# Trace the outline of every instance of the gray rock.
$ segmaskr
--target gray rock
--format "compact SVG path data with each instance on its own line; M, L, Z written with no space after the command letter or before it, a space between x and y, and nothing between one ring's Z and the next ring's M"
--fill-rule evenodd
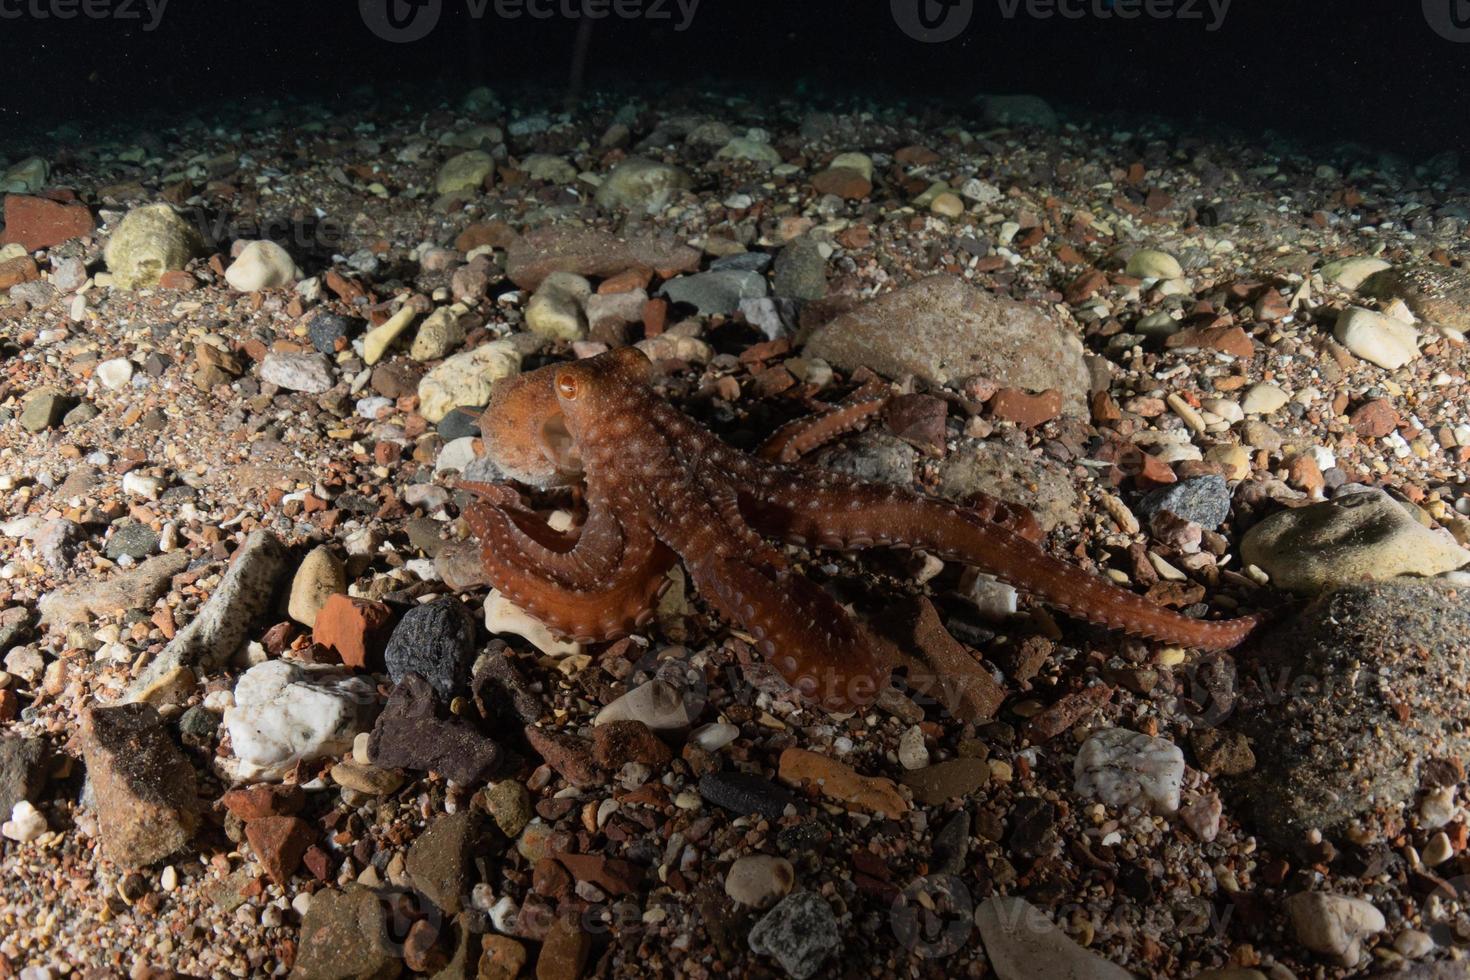
M1048 311L987 293L953 276L938 275L885 294L818 327L805 343L805 356L822 358L843 371L866 367L893 379L911 373L933 384L951 385L978 374L1006 385L1034 391L1057 389L1063 396L1063 412L1084 416L1090 380L1077 331L1057 321Z
M274 352L267 355L261 363L260 374L262 380L286 390L318 394L328 391L335 382L331 363L324 354L316 353L282 353Z
M130 704L86 709L81 718L81 744L97 818L98 833L103 853L114 862L130 867L150 865L185 848L200 823L195 771L169 735L163 719L150 704Z
M1336 836L1356 821L1371 834L1380 824L1402 818L1402 809L1414 803L1424 769L1433 758L1470 758L1470 734L1464 726L1470 707L1464 680L1470 673L1470 609L1454 589L1425 582L1403 581L1352 586L1324 595L1294 619L1263 635L1250 672L1260 680L1236 709L1229 727L1250 738L1258 761L1253 771L1226 784L1239 787L1255 817L1254 830L1285 849L1301 845L1308 829Z
M453 914L461 910L472 885L473 858L482 830L479 819L474 810L467 808L438 818L426 833L416 839L407 852L406 869L415 887L442 911Z
M277 537L268 530L261 529L251 533L235 554L218 588L197 614L175 637L145 670L128 692L128 700L144 700L165 685L182 669L196 666L214 670L225 662L240 648L254 622L272 607L276 590L286 581L287 552Z
M67 412L76 404L75 400L52 388L39 388L24 398L20 419L21 426L31 433L40 432L58 426Z
M790 977L800 980L814 976L825 960L841 946L841 938L838 924L829 904L816 893L803 891L789 895L763 916L750 932L748 942L753 952L774 957Z
M147 525L140 522L130 521L116 527L106 543L104 554L109 559L115 561L124 556L137 560L141 560L157 551L159 540L159 534Z
M975 442L963 441L940 467L938 493L948 499L959 501L978 492L1024 507L1033 512L1045 530L1049 531L1059 525L1073 525L1078 522L1077 497L1064 467L1052 461L1036 458L1028 451L1000 442Z
M1215 529L1228 518L1231 498L1225 479L1217 475L1206 475L1179 481L1146 494L1139 503L1139 512L1149 519L1161 511L1208 529Z
M671 280L664 285L659 294L673 302L691 305L702 315L730 315L740 310L742 301L767 296L766 280L758 273L739 270L722 270L684 276Z
M770 268L773 258L769 253L761 252L742 252L731 255L723 256L712 261L709 267L710 271L722 271L726 270L749 271L763 273Z
M1356 582L1385 580L1401 576L1432 576L1461 567L1470 561L1470 552L1456 545L1452 538L1424 527L1401 505L1382 490L1373 489L1339 495L1332 500L1276 513L1252 527L1241 542L1242 559L1267 571L1276 587L1304 593L1315 593L1334 586Z
M908 488L912 486L919 453L911 445L889 434L880 432L866 432L855 438L822 450L811 459L816 466L846 474L866 482L885 483Z
M325 355L334 355L337 341L348 337L355 321L348 317L331 313L320 313L311 320L308 326L308 336L316 350Z
M148 608L167 591L172 577L184 571L188 564L188 555L181 551L149 558L133 570L98 581L85 582L43 596L39 604L42 624L64 626L87 621L90 617L111 615L118 611L140 611Z
M23 801L36 802L46 782L49 751L46 741L35 738L27 738L16 735L0 735L0 813L8 817L16 803Z
M1044 912L1019 897L993 897L984 901L974 912L988 959L999 980L1052 980L1063 977L1073 980L1132 980L1134 975L1080 946L1055 925Z
M682 191L692 186L692 181L688 174L676 166L636 157L629 157L621 162L606 177L595 195L596 203L607 210L619 208L650 213L662 210Z
M475 632L473 618L460 601L450 596L410 609L394 628L385 651L385 661L390 678L396 683L412 672L422 675L446 702L457 694L466 692L475 653Z
M775 261L772 285L774 294L779 297L800 300L815 300L823 297L827 294L826 261L817 242L804 236L793 240L782 248Z

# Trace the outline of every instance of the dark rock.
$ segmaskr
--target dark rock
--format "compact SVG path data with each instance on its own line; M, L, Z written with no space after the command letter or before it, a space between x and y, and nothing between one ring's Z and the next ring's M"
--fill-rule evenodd
M58 425L64 416L75 404L75 400L54 389L42 388L33 392L25 398L20 415L21 426L31 433L40 432Z
M798 810L802 809L796 796L786 789L758 775L729 771L706 774L699 780L698 789L702 798L741 816L757 814L772 820L781 818L787 806L796 806Z
M475 437L480 435L476 413L460 409L451 410L438 424L436 430L447 442L466 437Z
M592 744L588 740L569 733L549 730L527 725L523 731L532 748L556 771L576 787L587 788L603 785L607 779L606 773L598 766L594 758Z
M1056 811L1054 805L1036 797L1021 797L1013 807L1010 816L1011 823L1010 848L1014 853L1026 858L1039 857L1056 837L1053 832L1056 820Z
M415 888L446 913L455 914L462 910L475 883L471 878L474 852L484 829L474 810L465 809L438 818L427 832L414 841L408 850L405 866Z
M441 697L447 700L459 693L468 683L474 658L475 625L463 603L453 597L445 597L409 610L394 629L386 647L384 658L390 678L396 683L412 672L424 677Z
M1246 737L1240 733L1208 728L1195 730L1191 735L1191 744L1200 768L1214 776L1231 776L1240 775L1254 769L1257 762Z
M1225 478L1218 475L1206 475L1182 480L1151 492L1144 496L1137 507L1143 516L1151 519L1160 511L1209 529L1215 529L1229 517L1231 497Z
M47 743L42 740L11 735L0 735L0 812L7 821L15 805L22 801L36 802L46 782L49 753Z
M788 242L776 257L772 279L773 293L779 297L801 300L819 300L827 294L826 261L817 242L804 236Z
M525 725L533 724L540 718L545 708L544 702L519 673L508 655L508 649L502 641L491 644L491 649L477 661L472 682L473 697L480 712L495 732L504 735L517 732Z
M672 752L644 722L634 720L612 722L594 727L594 752L597 763L614 774L629 762L642 763L657 771L665 767L672 761Z
M149 865L182 850L192 838L199 822L195 771L174 742L157 710L144 702L86 709L81 716L81 742L97 815L98 832L104 854L117 863L129 866Z
M1296 617L1264 634L1252 659L1255 684L1247 685L1229 728L1250 738L1258 762L1252 772L1226 784L1240 789L1255 817L1255 830L1282 849L1302 847L1307 831L1315 829L1332 838L1354 825L1370 835L1400 825L1422 786L1432 781L1437 758L1470 758L1470 694L1463 680L1470 675L1470 609L1459 590L1430 583L1401 581L1345 587L1324 595Z
M104 550L106 557L114 561L124 556L137 560L145 558L157 550L159 542L159 534L147 525L140 522L127 522L116 527L108 540Z
M435 694L426 680L416 674L409 674L395 687L375 724L369 743L369 757L378 767L440 772L456 783L471 784L487 780L502 764L503 754L499 745L460 718L439 718Z
M933 850L932 873L938 874L959 875L965 868L970 846L971 819L968 810L961 810L952 815L934 835Z
M814 976L824 961L842 945L838 924L828 902L813 892L797 892L783 899L752 928L749 937L750 948L755 953L775 957L789 975L799 980Z
M337 314L323 312L314 317L308 325L308 335L314 348L322 354L331 355L337 353L337 340L344 340L350 335L355 321L348 317Z
M181 742L187 747L204 750L214 748L222 715L200 705L195 705L186 710L178 719L177 725Z

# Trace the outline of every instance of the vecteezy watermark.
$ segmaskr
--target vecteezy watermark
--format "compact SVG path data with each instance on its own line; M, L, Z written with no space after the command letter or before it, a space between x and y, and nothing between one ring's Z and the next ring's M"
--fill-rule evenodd
M68 21L78 19L142 22L141 30L151 32L159 26L170 0L0 0L0 20L14 20L27 19L39 21Z
M470 19L478 21L490 15L500 20L515 21L524 18L535 20L598 20L612 18L627 20L669 21L676 32L686 31L692 23L702 0L464 0ZM382 40L399 43L410 43L424 39L438 26L443 13L444 0L359 0L359 11L366 26Z
M1201 21L1209 33L1223 27L1233 0L994 0L1002 19L1013 20L1022 17L1039 20L1058 18L1066 20L1134 20L1138 19L1190 21ZM894 21L910 38L927 43L940 43L957 39L970 24L975 12L975 0L889 0ZM1436 0L1440 4L1470 4L1470 0ZM1470 27L1466 27L1466 36L1457 40L1470 40ZM1435 0L1424 0L1427 9Z
M1426 20L1431 28L1439 35L1447 40L1458 43L1470 43L1470 0L1422 0L1422 6Z

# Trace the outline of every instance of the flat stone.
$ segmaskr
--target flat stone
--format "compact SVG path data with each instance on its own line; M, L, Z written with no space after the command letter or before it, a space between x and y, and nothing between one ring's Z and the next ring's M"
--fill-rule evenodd
M392 980L401 974L400 950L387 934L391 916L384 915L379 896L367 887L351 883L344 891L326 889L314 893L301 927L297 959L289 977L294 980Z
M732 315L740 310L743 300L766 297L768 289L765 277L755 272L736 270L717 270L678 277L665 283L658 293L672 302L692 306L701 315Z
M535 290L550 272L561 271L602 278L614 275L639 266L671 273L686 272L699 268L700 252L677 242L644 237L620 238L602 230L569 225L554 225L532 231L511 243L507 253L507 275L520 289Z
M951 800L967 797L988 783L991 773L987 760L972 758L958 758L907 772L902 776L902 784L910 788L919 803L929 806L939 806Z
M578 980L585 975L592 949L592 936L574 919L570 920L565 916L557 916L544 937L536 966L536 980Z
M150 558L132 570L115 574L97 581L84 582L43 596L39 604L42 625L66 626L87 621L91 618L113 615L120 611L139 611L148 609L167 591L172 577L184 571L190 561L187 553L179 551Z
M84 204L66 204L43 198L12 194L5 197L5 232L2 240L4 244L18 243L28 252L49 249L73 239L92 236L96 226L89 210Z
M266 816L248 822L245 829L246 837L256 857L276 884L284 886L296 872L306 851L314 841L316 836L311 824L295 816Z
M999 980L1052 980L1064 977L1068 980L1133 980L1134 975L1079 945L1058 928L1043 911L1020 897L996 897L987 898L976 908L975 919L990 964Z
M462 910L472 884L471 877L474 869L472 861L482 830L474 810L465 809L438 817L426 832L417 837L407 852L406 869L415 887L444 912L454 914Z
M313 352L287 353L274 352L267 355L260 365L261 380L286 390L317 394L329 391L336 382L332 365L325 355Z
M783 751L779 763L779 776L786 783L796 785L811 785L828 798L858 809L895 819L909 811L909 804L892 781L884 777L865 777L851 767L821 754L793 747Z
M1462 269L1424 263L1403 268L1387 269L1375 273L1363 282L1361 292L1384 301L1401 300L1419 319L1463 333L1470 329L1470 279Z
M1044 310L990 294L951 276L940 274L881 296L815 329L803 349L804 355L823 359L847 372L864 366L892 378L912 373L933 384L952 385L975 375L988 376L1003 385L1033 391L1056 390L1061 393L1064 413L1085 416L1090 383L1081 343L1075 332L1052 319Z
M457 783L468 785L484 781L501 766L504 756L500 746L462 718L440 718L433 688L419 675L409 674L395 687L374 726L369 743L369 757L376 766L438 772Z
M443 164L435 179L435 190L439 195L475 194L483 190L485 182L495 171L495 161L489 153L479 150L470 150L452 157Z
M704 799L737 815L759 815L772 820L779 819L788 807L802 808L799 799L788 790L758 775L733 771L721 771L701 776L698 786L699 794Z

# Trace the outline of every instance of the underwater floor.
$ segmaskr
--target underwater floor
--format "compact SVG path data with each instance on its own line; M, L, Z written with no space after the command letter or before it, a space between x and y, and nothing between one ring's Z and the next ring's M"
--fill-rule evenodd
M0 270L0 976L580 977L597 976L1215 977L1470 976L1470 821L1462 804L1470 711L1470 555L1467 192L1453 157L1420 160L1137 120L1126 130L1019 96L942 109L880 103L757 102L718 92L647 101L603 91L572 115L480 88L435 102L284 103L134 129L73 127L0 149L5 221ZM888 687L834 713L787 683L815 663ZM511 378L630 345L648 355L643 381L593 362L509 388ZM742 461L782 425L813 414L785 463ZM1262 617L1241 646L1230 645L1196 621ZM517 483L475 510L459 479Z

